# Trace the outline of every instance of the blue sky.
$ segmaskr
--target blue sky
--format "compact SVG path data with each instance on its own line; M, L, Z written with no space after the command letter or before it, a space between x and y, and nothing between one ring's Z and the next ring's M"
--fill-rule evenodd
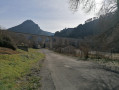
M69 3L68 0L0 0L0 25L5 28L9 28L17 25L28 19L30 19L32 20L39 25L42 30L53 32L58 31L63 29L66 28L76 27L78 25L82 23L89 18L94 17L94 12L86 13L82 12L84 11L80 9L75 13L72 12L69 7Z

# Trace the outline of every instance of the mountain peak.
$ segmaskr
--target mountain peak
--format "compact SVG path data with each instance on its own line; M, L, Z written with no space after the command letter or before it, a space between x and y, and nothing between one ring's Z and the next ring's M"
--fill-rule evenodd
M27 20L22 23L23 24L36 24L31 20Z
M38 24L35 23L31 20L27 20L25 21L21 24L14 27L8 29L8 30L16 32L26 33L30 34L43 35L51 36L55 34L48 32L44 31L41 29L40 28L38 25Z

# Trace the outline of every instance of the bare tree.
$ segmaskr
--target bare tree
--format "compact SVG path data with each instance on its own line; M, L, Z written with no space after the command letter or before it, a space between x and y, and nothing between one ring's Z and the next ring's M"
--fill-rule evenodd
M71 10L76 11L78 10L79 6L80 6L84 7L82 8L88 11L92 10L95 6L95 0L70 0L70 4L71 8L70 6Z
M119 0L103 0L99 3L98 4L98 0L70 0L70 6L71 10L76 11L77 11L79 7L81 7L87 11L88 12L92 10L95 10L99 5L100 3L100 8L99 12L102 13L107 13L112 12L118 9L119 5Z

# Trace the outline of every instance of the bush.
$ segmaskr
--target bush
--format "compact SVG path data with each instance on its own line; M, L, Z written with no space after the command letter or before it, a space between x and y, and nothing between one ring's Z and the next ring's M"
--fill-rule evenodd
M16 50L16 48L14 44L13 43L13 42L10 37L2 35L1 37L0 35L0 47L4 47L9 48L15 50Z

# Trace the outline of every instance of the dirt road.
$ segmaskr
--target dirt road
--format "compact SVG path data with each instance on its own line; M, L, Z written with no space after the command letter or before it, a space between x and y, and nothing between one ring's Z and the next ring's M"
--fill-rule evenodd
M53 52L46 49L43 49L42 52L46 54L46 58L43 66L41 71L42 81L41 79L42 86L41 90L119 90L119 74L102 69L95 63L88 61L83 61L79 60L79 61L75 58L70 57L58 54Z

